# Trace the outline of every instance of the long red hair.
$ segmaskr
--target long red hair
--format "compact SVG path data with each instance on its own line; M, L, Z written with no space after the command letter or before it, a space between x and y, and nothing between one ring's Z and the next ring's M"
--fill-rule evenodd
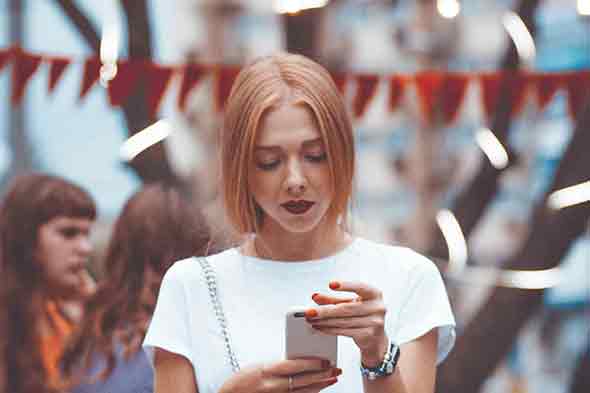
M66 380L71 384L76 384L92 366L96 355L103 355L106 360L106 367L99 375L104 379L112 372L116 364L115 341L123 345L125 356L131 356L140 350L145 333L147 319L151 318L161 279L166 271L175 261L195 255L203 255L208 251L209 236L205 221L199 210L175 188L161 184L152 184L139 191L127 202L114 226L105 261L105 275L92 299L87 303L86 316L78 335L65 352L62 364ZM146 278L151 275L156 278L151 285Z

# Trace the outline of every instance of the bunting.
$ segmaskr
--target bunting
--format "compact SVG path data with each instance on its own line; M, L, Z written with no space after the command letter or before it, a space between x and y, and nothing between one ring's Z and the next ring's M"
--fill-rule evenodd
M344 95L351 80L357 85L352 100L351 114L356 118L364 117L375 95L380 82L384 81L387 88L387 111L394 112L400 107L407 88L411 85L415 86L422 121L425 126L447 126L455 121L461 109L469 82L479 83L481 87L481 102L488 123L497 111L502 88L506 89L512 117L518 115L530 92L540 111L544 110L560 89L567 93L569 114L576 120L585 102L590 101L590 70L585 70L549 73L541 72L507 71L503 72L467 73L436 71L423 71L412 75L408 74L383 75L371 73L351 73L331 70L330 74L338 90ZM217 111L223 111L234 81L240 70L240 66L194 64L164 65L147 60L122 60L117 63L117 73L106 87L109 104L115 107L124 105L139 85L144 89L146 104L151 116L155 115L175 73L180 76L177 104L180 111L185 111L190 93L207 74L214 74L213 102ZM0 72L12 65L11 101L15 106L21 102L29 81L43 63L49 66L48 90L49 95L55 90L64 73L73 60L65 57L33 54L16 47L0 49ZM90 92L100 77L101 62L96 56L84 59L79 95L80 101Z
M48 92L51 93L53 92L57 84L64 72L67 67L71 62L71 60L64 58L50 58L49 60L50 68L49 73L48 88Z

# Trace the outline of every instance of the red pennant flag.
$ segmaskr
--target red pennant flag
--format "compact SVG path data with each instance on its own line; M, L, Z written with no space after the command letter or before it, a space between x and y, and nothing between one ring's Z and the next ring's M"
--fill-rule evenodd
M41 56L33 55L26 53L21 50L15 50L15 62L12 69L12 95L11 100L13 105L18 105L23 97L26 85L39 66L42 60Z
M346 73L343 72L331 71L330 70L330 74L339 92L343 95L345 94L346 87L347 77Z
M436 115L437 105L439 100L438 96L443 80L443 76L440 72L432 71L423 71L425 72L420 72L415 75L415 80L419 103L423 118L428 125L434 124Z
M206 71L205 67L197 64L187 64L184 68L182 81L178 98L178 106L181 111L185 110L188 97L189 93L192 89L202 78Z
M67 67L71 62L71 60L64 58L49 58L50 67L50 71L48 89L49 93L53 92L57 84L63 73Z
M398 107L401 101L404 92L405 86L405 78L398 76L391 76L389 80L389 92L388 107L391 112L395 111Z
M540 111L544 110L547 105L553 98L557 91L565 85L567 79L561 74L554 74L544 73L542 74L536 74L531 76L531 82L535 86L538 109Z
M86 60L84 64L84 68L81 88L80 93L80 99L84 98L99 78L101 63L98 58L93 57Z
M236 66L223 66L217 70L216 91L216 107L218 111L223 111L226 101L230 94L232 85L238 74L240 70L240 68Z
M152 117L157 113L159 105L174 71L174 67L163 66L147 62L145 70L147 82L146 102L148 106L149 113Z
M467 88L469 80L468 76L464 74L454 73L447 73L444 77L443 81L440 87L439 96L439 104L443 119L444 124L447 125L455 121L461 107Z
M109 101L112 106L120 106L124 104L129 97L143 73L144 67L144 61L138 60L132 60L130 61L124 61L117 63L117 74L108 84L108 91Z
M14 49L12 48L8 48L10 49L0 50L0 72L4 67L12 58L14 54Z
M357 85L356 94L353 103L353 114L356 118L360 118L364 114L369 103L375 94L377 86L379 81L379 77L374 74L356 74L356 81Z
M508 71L506 72L492 73L480 75L480 81L482 88L483 103L486 116L489 123L496 112L499 98L500 90L503 83L507 84L509 92L509 96L508 100L512 103L511 112L511 116L518 114L522 108L524 100L528 79L522 74L518 72Z
M570 73L566 76L566 86L568 93L568 105L570 114L575 121L577 120L578 116L582 111L584 105L590 105L590 71L581 71Z

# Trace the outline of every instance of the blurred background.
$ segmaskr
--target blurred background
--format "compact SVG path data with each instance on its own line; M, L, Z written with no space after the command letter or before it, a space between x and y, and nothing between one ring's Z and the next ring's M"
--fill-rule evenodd
M437 392L590 392L590 32L590 0L0 0L0 191L17 174L35 170L59 175L85 186L99 203L100 220L93 236L98 246L93 271L100 276L101 253L113 222L126 199L144 182L163 180L182 185L203 208L214 229L222 226L216 199L215 143L225 97L240 65L260 55L286 50L310 56L330 69L350 108L357 137L359 159L352 224L356 233L375 240L412 247L434 259L445 278L457 318L459 335L455 349L439 369Z

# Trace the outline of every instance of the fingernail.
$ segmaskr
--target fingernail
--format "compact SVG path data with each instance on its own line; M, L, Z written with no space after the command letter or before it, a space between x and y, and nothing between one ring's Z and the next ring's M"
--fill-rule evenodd
M340 283L336 281L331 281L329 285L330 289L335 290L341 287Z
M330 366L331 365L329 360L325 359L324 358L321 362L321 367L324 368L329 368Z
M315 297L319 295L318 293L315 293L311 296L312 300L315 300Z
M308 318L314 318L318 316L318 314L317 310L313 309L310 309L305 311L305 317Z
M342 369L338 368L336 368L332 370L332 374L331 375L332 377L336 377L342 374Z
M327 380L327 386L329 386L334 384L339 380L336 378L331 378Z

